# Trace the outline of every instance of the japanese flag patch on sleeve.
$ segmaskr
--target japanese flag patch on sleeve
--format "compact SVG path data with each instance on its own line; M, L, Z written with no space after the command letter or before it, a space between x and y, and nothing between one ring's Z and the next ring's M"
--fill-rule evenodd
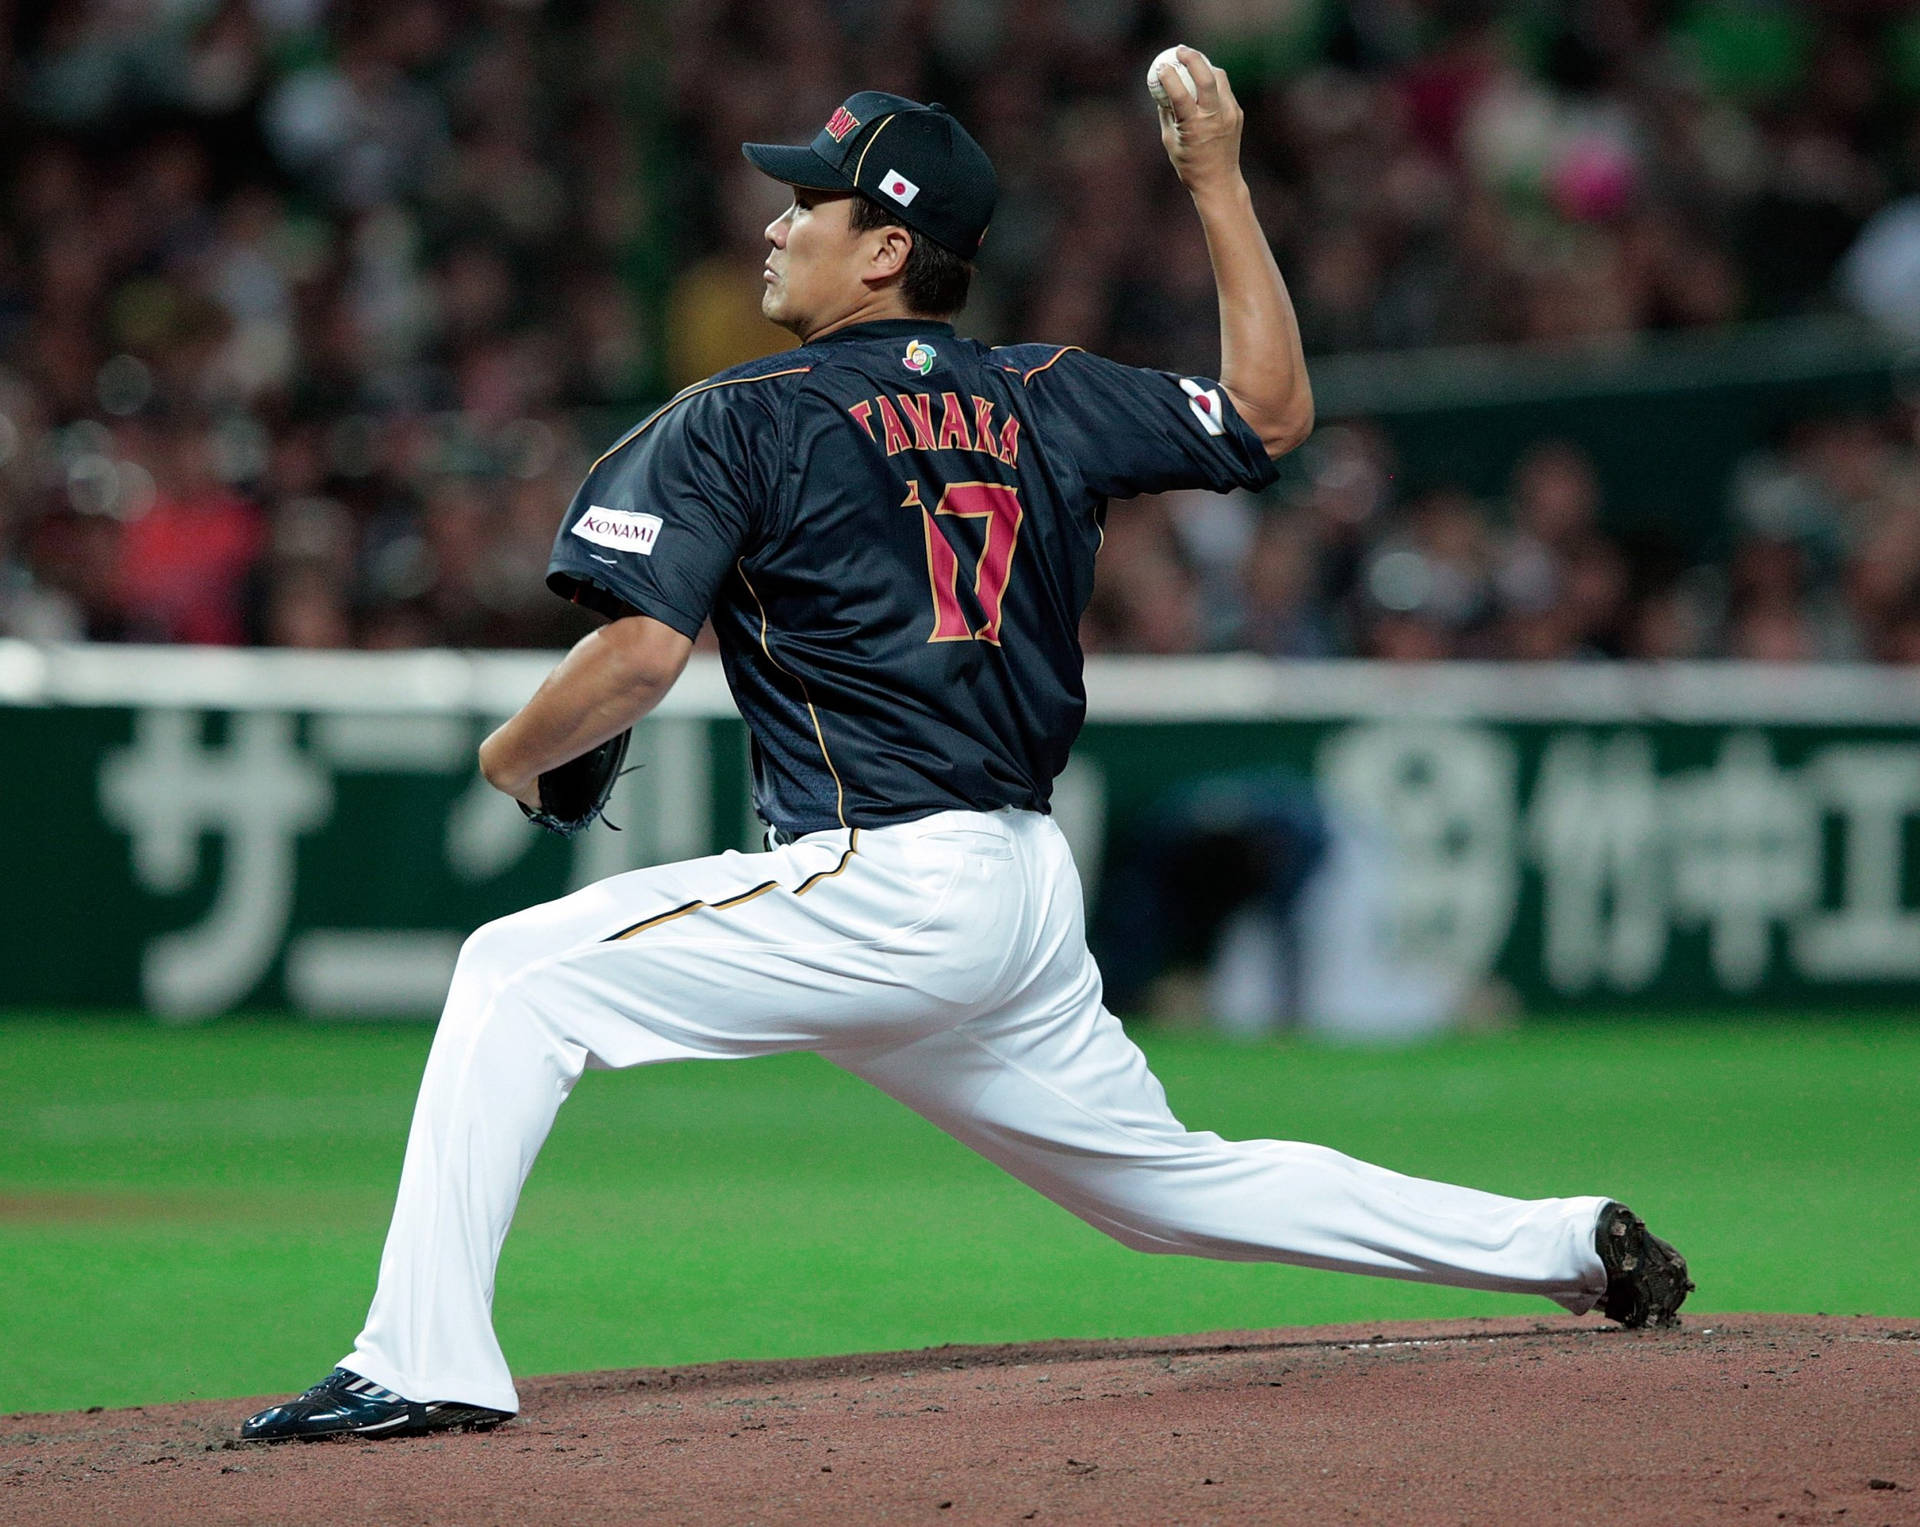
M1179 384L1188 397L1190 409L1208 435L1217 437L1225 434L1223 403L1218 387L1204 387L1194 379L1182 378Z

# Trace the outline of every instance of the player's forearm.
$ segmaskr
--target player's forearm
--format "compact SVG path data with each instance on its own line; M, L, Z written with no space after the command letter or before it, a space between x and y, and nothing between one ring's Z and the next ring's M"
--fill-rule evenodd
M1256 432L1270 456L1278 457L1303 442L1313 425L1313 405L1296 321L1283 280L1255 213L1238 160L1244 118L1226 74L1197 50L1182 45L1155 59L1149 86L1159 106L1162 142L1178 175L1192 194L1207 240L1218 293L1221 328L1221 384L1243 420Z
M1255 214L1249 189L1239 172L1195 188L1192 194L1207 240L1218 292L1221 336L1220 382L1243 419L1258 434L1271 457L1281 456L1303 442L1313 427L1313 402L1295 314L1275 258Z
M487 738L480 748L480 768L488 782L505 793L534 805L539 774L577 757L636 723L653 709L681 674L693 648L690 640L662 623L638 615L610 623L581 640L551 673L524 707Z

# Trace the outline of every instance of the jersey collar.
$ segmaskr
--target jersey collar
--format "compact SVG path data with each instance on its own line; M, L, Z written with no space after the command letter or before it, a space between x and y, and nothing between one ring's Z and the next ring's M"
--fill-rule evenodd
M952 337L956 332L952 324L926 319L903 318L870 321L848 326L808 342L808 346L865 340L881 340L919 336L936 337Z

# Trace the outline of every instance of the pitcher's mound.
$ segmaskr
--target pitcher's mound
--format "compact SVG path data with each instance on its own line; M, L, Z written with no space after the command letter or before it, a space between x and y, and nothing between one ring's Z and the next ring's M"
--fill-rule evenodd
M1693 1314L1677 1332L1627 1332L1586 1319L1464 1321L994 1347L550 1377L523 1383L523 1415L492 1433L370 1443L236 1445L231 1430L260 1400L0 1419L0 1522L445 1524L1046 1523L1544 1523L1823 1522L1855 1527L1920 1521L1920 1321Z

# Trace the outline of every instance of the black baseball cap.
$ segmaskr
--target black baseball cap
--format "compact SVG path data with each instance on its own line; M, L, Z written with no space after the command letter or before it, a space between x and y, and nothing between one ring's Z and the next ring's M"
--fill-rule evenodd
M941 104L925 105L888 92L862 91L847 98L808 146L744 143L744 156L766 174L789 185L866 195L896 215L903 224L966 259L973 259L987 230L997 198L997 180L987 153Z

